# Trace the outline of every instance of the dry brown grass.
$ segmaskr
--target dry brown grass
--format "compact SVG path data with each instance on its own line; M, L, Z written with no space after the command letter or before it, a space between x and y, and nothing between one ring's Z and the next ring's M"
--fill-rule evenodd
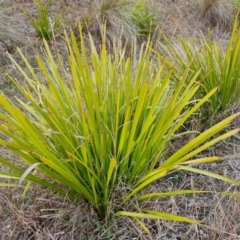
M147 33L144 37L142 33L140 16L139 14L139 18L134 18L133 12L138 1L139 0L114 0L110 1L106 0L95 0L91 1L83 1L78 5L74 0L70 5L68 2L68 6L73 5L75 9L77 9L79 14L77 16L72 27L77 26L79 20L81 23L84 31L87 33L89 32L94 38L95 42L100 44L104 35L103 30L103 25L106 25L107 29L106 38L106 44L109 50L113 45L117 45L122 47L129 46L133 40L141 44L148 37ZM149 12L153 13L147 17L144 23L145 23L144 30L152 36L156 33L155 28L155 22L157 23L159 20L157 12L155 3L153 0L147 1L143 0L143 5L144 12L142 12L143 16ZM145 1L148 4L144 5ZM71 7L69 11L73 10ZM154 23L152 25L150 20Z
M146 235L136 223L127 218L117 218L107 223L100 219L90 205L83 201L79 204L72 203L52 195L48 190L33 184L30 189L25 199L21 199L21 190L13 188L0 188L0 239L13 240L41 240L96 239L114 239L191 240L219 240L224 239L235 240L240 239L240 200L232 197L225 197L216 194L206 195L181 196L150 202L142 203L149 205L154 209L205 220L203 225L190 225L182 223L161 221L145 221L151 231L151 235ZM200 11L197 4L190 1L179 0L174 2L167 0L154 1L161 19L160 27L164 29L170 38L180 35L186 37L198 34L200 21L196 17ZM216 180L194 174L179 173L176 175L172 175L164 181L158 182L147 190L158 191L165 191L188 188L193 189L203 189L217 191L234 191L239 192L240 188L235 188ZM240 160L239 156L240 148L240 141L237 136L211 149L204 155L230 155L235 154L234 158L230 157L217 164L205 165L204 169L226 174L231 177L240 180ZM42 43L38 40L29 22L23 15L19 14L18 17L26 38L30 38L32 44L25 44L21 47L34 66L34 52L31 45L40 50ZM20 77L7 59L4 66L0 67L0 90L13 98L16 91L8 81L6 74L11 73L16 77ZM72 0L65 3L69 5L69 13L65 18L65 23L69 25L76 22L82 10L87 11L88 7L87 1L78 1ZM0 0L0 4L6 4L15 8L8 9L9 16L13 16L18 11L14 1ZM64 51L64 39L60 36L56 36L57 41L51 47L56 47ZM18 160L4 149L0 149L0 154L9 157L13 162ZM18 1L22 5L31 9L33 5L30 1ZM120 34L116 29L117 25L112 25L114 32L109 35ZM240 121L235 121L235 127L240 127ZM0 49L5 58L5 50ZM221 30L216 36L222 36ZM15 42L13 54L15 53L16 44ZM11 31L15 31L11 24ZM4 170L0 165L0 171Z
M5 65L8 61L6 58L4 53L7 52L14 53L15 49L16 51L16 46L23 46L24 44L27 40L26 30L19 22L19 18L21 18L21 14L15 12L14 15L11 15L10 12L13 12L9 4L1 4L0 2L0 23L1 21L0 28L0 68Z
M207 25L214 27L222 28L222 29L226 30L230 30L237 12L237 9L232 0L203 0L202 10L201 14L203 18L204 18Z

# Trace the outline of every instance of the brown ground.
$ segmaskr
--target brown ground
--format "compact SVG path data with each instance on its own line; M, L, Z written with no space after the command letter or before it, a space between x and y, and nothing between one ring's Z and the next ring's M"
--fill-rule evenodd
M100 220L91 207L83 201L80 205L70 203L65 199L61 199L53 196L45 189L33 184L25 199L21 200L21 190L0 188L0 240L18 240L92 239L149 239L202 240L227 239L231 240L240 239L240 200L238 199L220 196L216 194L193 196L188 197L182 196L159 200L151 203L154 209L168 212L203 220L204 225L192 225L162 221L145 221L151 230L151 236L144 234L137 224L130 219L118 218L106 223ZM7 37L0 31L0 90L12 98L18 94L5 75L10 73L17 77L19 76L6 56L6 51L18 58L15 47L19 46L30 60L32 64L36 64L32 47L39 49L42 45L42 41L38 39L28 19L20 10L20 6L28 8L33 14L35 10L31 0L0 0L0 10L4 9L0 24L7 24L11 34ZM160 18L160 26L170 39L175 40L179 37L187 38L207 33L207 23L200 17L201 1L188 0L151 0L156 4L155 8ZM239 192L239 188L202 176L192 174L178 173L167 179L158 183L151 187L155 191L191 188L218 191L234 191ZM208 150L205 154L212 155L232 155L219 163L215 163L204 166L202 168L227 175L240 181L240 164L239 149L240 138L237 136ZM75 23L85 4L79 4L77 0L63 1L69 5L69 14L63 19L67 25ZM226 40L229 33L220 28L211 28L216 40ZM64 49L64 41L62 36L56 36L57 40L56 44L60 49ZM0 155L8 155L14 162L19 160L6 150L1 148ZM233 127L240 127L240 122L236 121Z

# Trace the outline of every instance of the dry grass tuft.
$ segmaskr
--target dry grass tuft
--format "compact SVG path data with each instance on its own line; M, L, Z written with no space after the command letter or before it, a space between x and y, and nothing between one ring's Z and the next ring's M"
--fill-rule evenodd
M76 19L76 26L79 19L85 32L90 32L95 42L100 44L102 41L104 33L103 32L103 27L105 24L107 29L106 38L106 42L108 49L112 49L112 46L115 45L122 47L129 46L133 40L141 43L150 35L156 33L155 29L158 22L157 18L157 14L154 8L154 1L138 0L128 1L130 0L114 0L110 1L106 0L95 0L91 1L83 1L79 4L74 3L75 8L79 10L79 15Z
M226 30L230 30L232 26L235 16L237 12L237 7L234 3L234 0L203 0L201 15L204 19L207 26L220 28Z
M83 201L79 204L70 203L64 199L57 198L50 195L43 189L38 186L34 186L23 201L20 197L21 193L14 190L0 189L0 199L1 203L0 210L1 217L0 226L0 239L6 239L31 240L35 239L40 240L56 240L81 239L85 240L90 239L133 239L138 230L132 230L130 220L120 218L107 222L101 220L91 206Z

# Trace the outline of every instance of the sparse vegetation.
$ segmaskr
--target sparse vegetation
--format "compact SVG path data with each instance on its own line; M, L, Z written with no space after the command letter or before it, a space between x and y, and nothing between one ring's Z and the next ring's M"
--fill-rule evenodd
M194 1L134 0L109 1L105 0L61 1L61 9L51 1L36 0L34 4L20 0L14 6L12 1L3 0L0 5L3 14L0 18L7 19L9 28L12 21L18 19L18 29L29 42L23 41L17 55L15 51L17 42L11 41L14 51L6 48L6 41L0 40L0 53L7 61L0 65L0 176L0 238L7 239L161 239L217 239L238 239L240 234L239 215L240 194L239 155L239 116L235 113L239 104L238 92L239 24L233 21L239 7L237 1L212 1L207 10ZM19 9L28 9L28 17L38 19L38 3L46 10L45 21L50 15L48 26L52 29L55 17L62 14L61 23L65 30L65 39L59 36L60 31L54 31L47 37L37 38L29 20ZM207 13L218 5L217 11L232 11L232 18L223 18L224 14L216 14L213 21ZM81 23L80 36L76 25L79 19ZM0 31L3 40L8 35ZM68 9L65 15L61 13L63 9ZM9 31L18 32L14 26ZM158 34L158 29L162 29L164 34ZM196 18L201 13L203 18ZM6 39L11 39L11 33Z
M32 26L33 26L36 31L38 36L47 40L51 40L52 39L55 32L60 26L61 20L63 16L63 12L60 12L53 18L52 19L49 13L49 9L51 5L51 2L46 2L45 4L44 0L34 0L34 4L36 7L37 12L35 16L32 16L30 12L26 9L24 9L25 13L27 14L31 21Z
M159 22L158 22L156 14L154 8L149 6L149 3L145 0L138 0L134 6L132 11L132 15L133 21L137 27L139 36L147 38L153 34L155 29Z

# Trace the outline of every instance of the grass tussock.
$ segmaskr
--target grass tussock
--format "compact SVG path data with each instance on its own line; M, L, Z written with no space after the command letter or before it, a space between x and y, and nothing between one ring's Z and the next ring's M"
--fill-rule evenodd
M207 25L209 26L221 28L225 30L227 30L231 29L235 17L239 9L239 1L233 0L204 0L203 3L201 13L202 17L204 18Z
M137 42L142 42L150 36L154 34L156 27L158 23L158 19L154 9L154 4L150 4L144 0L136 0L132 1L126 0L115 0L111 1L105 0L95 0L84 6L84 13L81 15L80 20L85 30L91 33L95 40L102 41L103 37L103 30L102 26L107 25L106 42L109 50L115 45L123 47L127 45L129 46L134 39Z
M237 17L234 23L231 36L223 50L219 43L214 41L211 36L205 37L193 38L188 40L180 39L178 43L173 43L165 37L167 43L166 45L159 43L164 52L164 55L157 55L165 62L169 69L174 69L175 75L174 81L178 81L179 78L186 69L191 68L192 73L201 72L198 76L197 80L201 86L195 98L200 98L216 87L218 88L217 92L210 98L208 102L200 112L200 118L204 123L208 122L210 123L219 115L223 113L228 114L239 104L240 99L240 95L238 90L240 85L240 73L239 69L240 59L240 33L238 19Z
M25 99L17 99L17 103L0 93L0 104L1 108L0 119L4 123L0 127L0 131L12 141L4 138L0 140L0 144L19 156L28 165L27 170L10 162L8 158L0 157L0 163L13 171L0 171L1 177L9 179L19 179L19 183L0 182L0 186L23 188L23 198L33 181L72 201L83 198L93 207L100 217L106 221L115 217L129 217L136 221L146 233L151 233L142 219L179 221L194 224L201 223L201 221L173 214L140 207L136 209L134 205L161 198L181 195L211 193L202 190L188 189L174 191L142 193L148 186L169 176L169 174L178 171L191 172L209 176L234 184L239 184L236 180L196 168L190 165L219 161L219 157L192 158L213 145L239 132L237 128L214 138L214 135L222 131L239 115L237 114L228 117L204 132L198 134L192 141L187 143L169 156L167 149L172 140L178 136L177 132L185 122L189 118L217 91L216 87L196 101L194 106L189 104L200 87L196 82L199 72L189 76L190 68L187 68L181 76L177 85L172 84L172 71L165 72L166 66L162 64L156 59L152 61L153 56L150 42L142 46L138 57L125 55L125 52L116 48L113 56L108 52L104 41L100 53L97 52L93 39L89 36L91 55L88 57L84 43L81 26L79 26L80 38L80 47L73 33L66 40L69 57L70 72L67 71L61 57L58 58L59 62L55 61L49 47L48 43L44 41L46 56L46 60L37 56L38 65L42 73L42 78L38 76L21 51L19 53L26 65L28 72L23 69L10 55L10 59L25 79L23 84L16 79L10 78ZM220 194L227 195L228 193L221 192ZM54 182L46 180L51 178Z
M21 7L21 8L23 12L30 20L30 22L32 26L35 30L38 36L38 37L43 38L46 40L52 40L53 36L56 34L60 27L63 16L65 15L67 11L64 7L62 0L58 3L60 7L56 10L55 17L50 11L51 8L52 10L52 5L55 4L54 1L34 0L34 2L33 3L36 9L36 13L34 15L26 8Z

